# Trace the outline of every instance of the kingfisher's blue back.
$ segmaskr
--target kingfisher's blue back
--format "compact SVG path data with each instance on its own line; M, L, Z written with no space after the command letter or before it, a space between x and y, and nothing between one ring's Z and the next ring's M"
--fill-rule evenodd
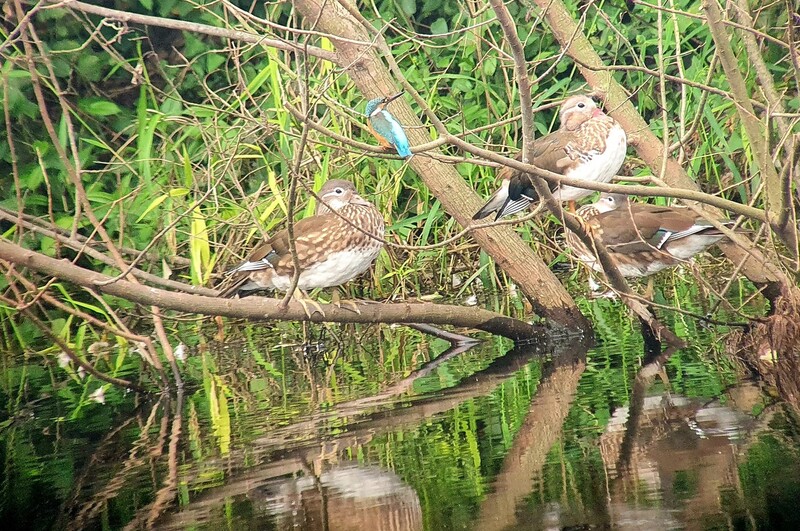
M399 155L404 158L413 156L408 139L403 128L397 119L385 109L386 104L385 102L386 98L377 98L370 100L367 104L365 112L368 118L370 129L373 134L379 141L382 145L394 147Z

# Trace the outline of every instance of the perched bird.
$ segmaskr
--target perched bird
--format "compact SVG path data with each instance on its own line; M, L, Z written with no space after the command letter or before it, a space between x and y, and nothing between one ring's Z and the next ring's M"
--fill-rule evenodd
M578 209L577 214L587 231L604 244L617 268L624 277L644 277L684 262L726 237L719 230L690 210L682 207L665 207L644 203L631 203L626 195L604 193L597 202ZM598 271L602 270L594 252L587 248L574 232L567 230L565 234L567 244L573 251L577 259ZM724 226L732 226L734 222L729 220L719 220Z
M369 100L366 106L365 114L368 118L368 125L371 132L377 139L381 145L387 148L394 148L402 158L409 158L414 155L410 150L409 142L405 132L402 126L399 122L386 108L390 103L404 94L402 91L392 96Z
M318 193L320 200L315 215L296 222L293 227L295 250L300 271L297 287L300 291L341 285L367 270L377 257L384 244L376 238L384 239L384 218L373 204L359 196L351 182L343 180L331 180L326 182ZM238 293L242 296L261 289L274 289L286 292L290 287L294 272L294 262L290 251L288 230L284 229L256 247L247 260L225 274L235 277L235 284L223 292L221 296L230 297ZM303 300L298 296L298 301L309 311Z
M532 163L537 167L572 178L604 183L610 181L620 168L625 158L627 146L627 136L622 127L612 118L599 109L593 100L587 96L577 95L566 99L560 108L560 126L558 130L534 140L532 156ZM478 220L496 212L495 220L518 212L539 199L529 175L504 166L496 173L501 187L494 192L488 201L472 218ZM570 201L570 209L574 212L574 202L594 192L590 190L550 183L550 188L557 201ZM522 151L515 156L516 160L522 160Z

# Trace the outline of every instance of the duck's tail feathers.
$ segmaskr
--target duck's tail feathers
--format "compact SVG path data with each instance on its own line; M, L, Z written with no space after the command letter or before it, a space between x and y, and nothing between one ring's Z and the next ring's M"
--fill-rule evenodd
M239 273L257 271L268 269L274 269L274 262L278 256L273 249L265 256L258 260L248 260L243 262L236 267L225 272L225 276L231 276Z
M499 212L505 206L508 201L508 181L504 180L500 188L499 188L492 194L487 202L472 217L473 220L479 220L484 218L495 212Z
M515 214L527 208L532 203L531 199L523 196L519 199L515 200L508 198L501 208L497 212L495 219L496 220Z
M260 291L272 291L271 288L266 288L246 278L243 278L220 293L219 297L224 298L231 298L237 295L242 298L252 295Z
M222 282L223 286L231 282L233 283L221 292L219 296L225 298L229 298L239 294L240 298L246 296L256 291L266 289L261 286L250 279L249 273L257 271L261 271L270 270L274 272L274 266L272 262L278 255L273 251L270 251L265 257L259 260L250 260L243 262L236 267L224 273L226 280Z

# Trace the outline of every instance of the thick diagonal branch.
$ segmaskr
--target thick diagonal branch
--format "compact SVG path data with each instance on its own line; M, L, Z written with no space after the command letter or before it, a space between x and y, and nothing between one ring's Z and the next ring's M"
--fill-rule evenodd
M394 93L399 82L410 94L413 90L396 67L392 69L393 77L382 58L391 64L393 59L387 45L380 34L374 34L376 45L384 57L380 56L375 47L359 45L356 41L368 41L373 28L368 24L363 24L351 13L352 5L345 5L347 1L295 0L293 5L306 20L314 22L319 30L329 34L340 64L349 65L345 70L359 90L368 98ZM513 231L504 226L475 232L475 238L481 246L514 280L531 299L536 313L565 327L587 329L589 325L567 292L549 269ZM452 167L430 157L416 156L410 161L410 165L451 215L463 226L469 225L472 213L480 207L480 200ZM408 126L407 134L413 145L425 143L431 139L424 133L426 129L407 103L400 99L393 103L392 111L402 123ZM422 108L430 118L430 109L426 106ZM420 98L416 102L424 106L425 101Z
M606 107L611 109L610 114L628 131L636 132L637 140L633 145L640 157L654 172L659 173L663 163L665 169L665 179L671 186L693 190L699 190L698 186L687 174L677 161L671 158L664 161L662 143L649 129L647 124L629 100L625 91L605 67L599 55L582 32L575 35L578 25L561 0L534 0L535 4L541 9L556 39L567 48L567 55L575 61L582 75L593 89L603 92L606 96ZM768 285L765 292L771 299L783 294L800 300L800 291L781 269L776 266L777 260L775 256L765 256L767 251L753 247L746 250L728 242L718 244L733 263L744 263L741 272L754 282ZM703 211L711 217L721 217L721 213L716 209L706 207Z
M576 217L565 214L559 202L555 200L549 188L541 178L533 177L532 182L537 192L549 210L564 223L564 225L577 234L585 244L594 249L600 263L611 285L622 295L626 304L640 319L648 324L655 334L673 344L682 343L675 334L656 320L654 315L636 298L608 254L604 245L586 233ZM533 151L533 118L530 81L525 60L523 46L517 34L513 20L507 8L502 0L489 0L512 51L515 67L515 73L519 89L523 131L523 162L531 163L530 155Z
M716 0L703 0L703 7L707 14L707 20L710 31L716 45L719 58L732 92L736 98L736 107L750 143L755 160L764 181L766 193L766 209L770 226L792 252L796 254L798 241L796 228L788 222L788 216L782 220L780 213L791 207L786 201L791 201L791 195L785 196L783 192L782 180L771 158L767 128L764 122L756 116L754 108L750 103L748 90L737 60L730 43L730 37L722 23L722 11Z

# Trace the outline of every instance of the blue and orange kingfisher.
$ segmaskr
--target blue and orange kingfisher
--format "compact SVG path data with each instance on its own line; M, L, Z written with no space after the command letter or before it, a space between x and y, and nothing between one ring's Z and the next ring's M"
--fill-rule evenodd
M382 146L389 148L393 147L402 158L409 158L413 156L410 147L408 139L402 126L396 118L386 110L388 104L403 95L403 91L391 96L372 99L366 104L365 114L368 118L368 126L371 132L377 139Z

